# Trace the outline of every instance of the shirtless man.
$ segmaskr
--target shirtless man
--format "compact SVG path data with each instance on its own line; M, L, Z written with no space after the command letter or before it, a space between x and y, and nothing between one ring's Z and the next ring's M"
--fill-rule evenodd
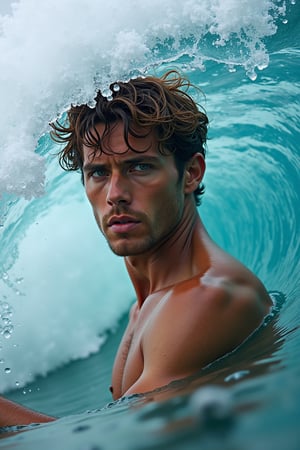
M52 124L54 139L65 144L60 156L61 166L67 170L81 170L83 183L97 223L113 252L123 257L138 299L131 309L129 322L115 360L112 376L112 392L114 400L131 394L148 392L195 373L208 364L236 348L261 324L272 303L262 283L245 267L218 247L209 236L199 216L197 206L204 191L202 181L205 170L205 147L208 119L187 93L189 82L173 71L160 78L149 77L111 84L112 98L108 99L98 92L94 109L85 105L70 107L67 125ZM29 410L6 400L1 399L0 425L25 424L33 422L46 422L54 419Z

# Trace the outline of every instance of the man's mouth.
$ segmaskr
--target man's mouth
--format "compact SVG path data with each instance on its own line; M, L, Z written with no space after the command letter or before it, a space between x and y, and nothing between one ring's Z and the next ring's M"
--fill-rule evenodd
M130 216L125 215L122 215L118 216L113 216L109 219L108 224L109 229L116 233L126 233L130 231L136 227L136 226L141 222L136 219Z

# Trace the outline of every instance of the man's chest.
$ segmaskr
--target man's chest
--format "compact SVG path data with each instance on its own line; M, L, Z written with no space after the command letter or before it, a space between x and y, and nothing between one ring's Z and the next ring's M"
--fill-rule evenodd
M158 309L159 297L149 299L149 302L140 310L136 306L131 313L130 320L121 342L115 359L112 376L113 396L115 399L121 397L137 380L142 374L144 366L144 358L142 348L142 343L145 332L151 329L151 324L155 319Z

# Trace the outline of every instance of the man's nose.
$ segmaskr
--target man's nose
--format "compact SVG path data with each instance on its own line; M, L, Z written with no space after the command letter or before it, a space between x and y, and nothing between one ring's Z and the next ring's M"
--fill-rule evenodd
M129 187L129 183L125 176L117 173L111 175L108 187L107 196L107 203L111 205L118 204L123 202L126 203L130 203L131 199L130 189Z

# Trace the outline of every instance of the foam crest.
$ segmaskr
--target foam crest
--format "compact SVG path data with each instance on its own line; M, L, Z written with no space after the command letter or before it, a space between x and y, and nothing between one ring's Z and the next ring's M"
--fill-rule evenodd
M71 177L67 179L57 180L50 195L27 202L21 198L18 212L15 218L10 217L10 226L4 227L6 231L1 242L0 281L0 389L2 393L7 390L22 386L31 381L38 375L45 375L52 370L72 360L84 358L99 350L106 338L107 333L113 331L122 315L127 311L133 298L133 290L129 283L123 261L115 256L101 238L88 204L83 199L83 190L80 190L80 181ZM70 195L75 183L82 195L74 196ZM3 266L8 263L8 259L13 259L3 273ZM61 201L52 204L52 195ZM46 202L45 211L41 204ZM13 206L17 209L18 203Z
M43 194L44 174L44 161L34 152L39 137L48 130L48 122L60 115L71 103L91 102L97 88L107 89L109 82L149 72L163 61L178 62L182 55L187 55L192 66L203 68L206 60L213 59L231 66L243 65L251 77L255 79L255 69L267 67L268 55L263 42L264 38L276 33L276 19L285 13L284 1L254 0L250 2L238 0L189 0L177 3L172 0L145 0L139 3L135 0L102 2L94 0L49 0L37 6L36 0L21 0L16 3L2 2L0 21L0 63L2 69L0 75L1 150L0 193L9 192L29 198Z

